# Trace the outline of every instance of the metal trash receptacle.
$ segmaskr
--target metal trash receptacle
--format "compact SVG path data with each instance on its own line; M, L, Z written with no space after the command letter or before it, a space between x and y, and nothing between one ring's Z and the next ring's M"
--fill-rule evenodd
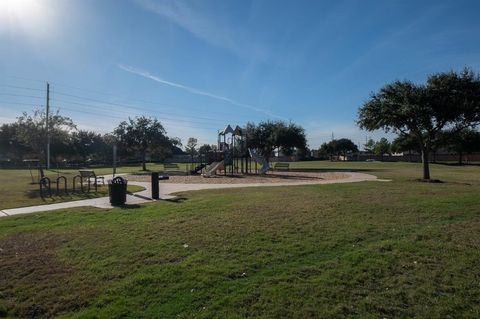
M110 204L113 206L120 206L126 203L127 187L127 185L128 181L122 177L118 176L113 179L108 181L109 196Z

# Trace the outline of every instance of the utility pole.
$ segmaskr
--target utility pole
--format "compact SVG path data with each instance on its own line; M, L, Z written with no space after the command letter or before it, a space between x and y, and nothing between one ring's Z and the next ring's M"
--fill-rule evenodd
M46 105L46 132L47 140L46 159L46 166L47 170L50 169L50 144L49 119L49 114L50 108L49 103L50 97L49 99L50 91L50 87L48 82L47 83Z
M113 145L113 170L112 179L115 178L116 173L117 157L117 145Z

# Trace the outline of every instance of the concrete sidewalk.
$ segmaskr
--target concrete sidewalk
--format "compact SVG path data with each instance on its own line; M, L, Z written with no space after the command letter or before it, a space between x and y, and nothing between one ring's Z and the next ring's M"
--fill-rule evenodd
M380 179L373 175L361 173L351 172L347 178L332 180L301 181L297 182L273 183L228 184L192 184L160 183L160 199L171 199L176 197L170 194L180 192L210 189L242 188L245 187L267 187L286 186L305 185L326 184L347 183L367 181L389 181ZM33 206L0 210L0 217L1 217L62 209L69 208L91 206L99 208L108 209L114 208L110 205L108 197L89 199L75 201L44 205ZM156 201L151 199L151 187L150 183L129 181L129 185L137 185L145 188L145 190L131 194L127 194L127 205L136 205ZM111 176L105 176L105 180L111 178Z

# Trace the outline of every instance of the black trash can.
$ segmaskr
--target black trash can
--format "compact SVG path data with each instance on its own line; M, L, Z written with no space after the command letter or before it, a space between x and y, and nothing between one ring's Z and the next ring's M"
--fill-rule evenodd
M112 206L120 206L126 203L127 185L127 180L119 176L111 180L108 180L109 196L110 202Z

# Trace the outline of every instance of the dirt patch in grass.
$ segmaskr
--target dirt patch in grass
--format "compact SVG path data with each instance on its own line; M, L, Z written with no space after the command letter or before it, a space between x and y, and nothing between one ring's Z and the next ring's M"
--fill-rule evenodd
M67 311L84 307L95 294L95 285L86 278L78 278L76 270L59 260L56 256L56 249L70 238L66 235L43 233L19 233L0 240L0 300L4 299L3 310L8 316L23 317L47 317Z

